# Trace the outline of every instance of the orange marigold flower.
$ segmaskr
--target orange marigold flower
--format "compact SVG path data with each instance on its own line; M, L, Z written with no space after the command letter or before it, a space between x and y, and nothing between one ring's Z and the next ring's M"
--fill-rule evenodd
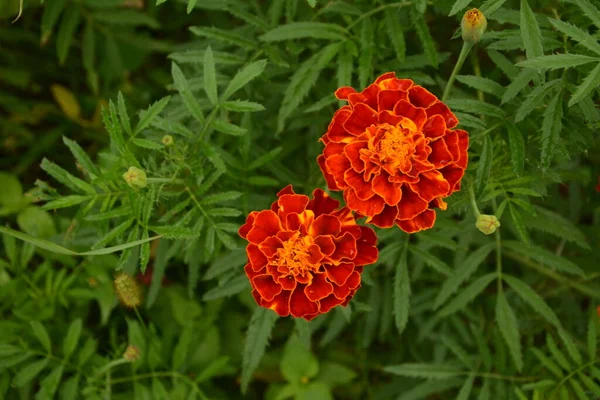
M320 189L313 191L313 198L295 193L290 185L279 192L277 201L272 204L270 210L254 211L249 214L245 223L239 230L239 235L250 243L246 248L248 260L245 271L251 283L253 296L259 305L274 310L278 315L300 317L309 320L339 305L346 306L360 286L363 266L374 263L378 259L377 238L372 228L358 226L351 211L348 207L339 208L339 202Z
M366 222L384 228L397 224L405 232L411 233L433 227L436 216L434 208L446 209L447 205L443 199L460 188L460 181L467 166L468 132L454 128L458 123L457 117L434 95L422 87L414 84L412 80L396 78L394 72L381 75L375 82L359 93L351 87L341 87L335 93L336 97L349 103L338 110L321 140L325 144L324 153L317 158L330 190L342 190L347 207L368 218Z

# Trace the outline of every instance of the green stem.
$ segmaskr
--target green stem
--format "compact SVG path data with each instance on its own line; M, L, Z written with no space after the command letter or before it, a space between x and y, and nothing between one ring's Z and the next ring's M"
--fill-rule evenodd
M441 101L444 102L446 101L449 95L455 79L459 72L466 58L473 46L473 43L463 42L463 46L460 53L459 57L457 61L450 77L444 91Z
M500 292L502 289L502 250L500 230L496 228L495 234L494 232L496 244L496 268L498 279L498 288ZM497 212L497 206L496 199L493 199L492 202L494 213L495 215Z
M387 4L381 6L377 8L371 10L363 14L349 25L345 29L350 30L354 27L361 21L366 18L374 14L384 10L388 8L401 7L411 5L414 3L410 1L402 1L404 2L399 2Z
M475 197L473 186L474 185L470 184L468 186L468 191L471 205L476 218L478 218L481 214L478 208Z

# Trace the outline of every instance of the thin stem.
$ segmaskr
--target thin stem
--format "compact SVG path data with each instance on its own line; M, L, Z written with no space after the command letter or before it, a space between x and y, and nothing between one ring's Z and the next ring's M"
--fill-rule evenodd
M497 282L498 286L498 290L501 291L502 289L502 250L500 230L497 228L494 234L495 235L496 249L496 269L498 278ZM497 211L497 205L495 197L492 201L494 213L495 215Z
M599 359L588 362L588 363L581 366L566 376L557 384L553 390L553 395L557 392L562 385L573 376L578 373L590 366L592 366L597 363L600 363L600 359Z
M402 1L404 2L399 2L387 4L381 6L377 8L371 10L363 14L354 21L345 29L350 30L356 26L360 22L364 19L374 14L384 10L388 8L398 7L399 8L405 6L411 5L414 3L410 1Z
M137 307L134 307L134 311L138 320L140 323L145 334L148 339L149 337L149 335L148 330L144 321L141 316Z
M476 218L477 218L481 215L477 205L473 188L473 184L469 184L468 187L468 191L472 208Z
M473 43L463 42L463 46L460 53L459 57L446 86L441 101L444 102L446 101L449 95L455 79L466 59L466 58L473 46Z

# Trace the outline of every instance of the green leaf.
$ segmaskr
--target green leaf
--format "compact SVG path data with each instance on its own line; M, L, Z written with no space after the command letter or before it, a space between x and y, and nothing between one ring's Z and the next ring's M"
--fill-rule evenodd
M124 98L120 90L118 93L118 99L117 104L119 116L120 121L123 128L128 135L132 136L133 134L125 102Z
M59 364L53 369L51 373L44 378L40 383L40 389L36 395L35 399L38 400L53 399L57 390L62 378L65 366L65 364Z
M600 10L593 5L587 0L572 0L572 2L578 5L583 11L586 16L593 22L596 27L600 28Z
M249 282L247 277L243 274L225 283L207 291L202 297L202 301L210 301L221 298L225 297L229 297L241 292L249 287Z
M578 103L591 93L595 89L600 85L600 61L596 66L586 77L581 84L577 88L575 92L570 99L568 105L570 107Z
M569 68L593 62L600 62L600 58L574 54L555 54L551 55L547 55L533 58L515 64L520 67L542 69L548 69L552 70L564 68Z
M496 273L490 273L479 278L474 281L470 285L460 292L458 296L456 297L440 310L439 315L442 317L452 314L462 309L470 302L476 298L492 281L496 279Z
M514 291L537 312L545 318L549 322L559 328L561 325L560 321L552 309L547 305L542 297L537 294L531 287L521 280L506 274L503 274L503 278Z
M359 61L359 83L360 87L366 87L368 83L371 79L373 74L374 52L374 34L375 36L373 24L369 18L362 20L359 39L360 48Z
M515 122L519 122L523 120L533 111L535 107L540 107L544 105L544 100L548 93L549 93L559 85L561 84L561 79L555 79L535 88L526 98L517 111L515 118Z
M213 165L217 170L222 172L227 170L225 163L215 148L211 146L211 144L204 140L200 140L196 143L201 147L202 151L207 158Z
M399 261L396 267L394 282L393 297L394 301L393 309L395 325L400 335L406 327L408 321L410 308L410 301L411 291L410 280L407 261L408 245L403 250Z
M49 362L48 357L43 359L35 362L28 365L20 370L16 375L13 382L16 387L22 387L34 379L46 366Z
M524 218L526 223L530 228L539 230L556 236L569 242L573 242L585 249L589 249L590 247L586 240L586 237L580 229L570 221L559 214L536 205L535 207L536 216L533 216L526 214Z
M559 336L564 344L570 357L574 360L577 365L582 365L582 359L580 354L570 334L563 328L559 328L558 331Z
M252 162L248 165L247 170L252 171L267 164L271 161L275 159L281 152L283 150L282 147L276 147L263 155L257 158Z
M67 57L75 35L75 32L80 21L80 12L78 7L67 7L63 15L57 34L57 52L60 64L63 65L65 62Z
M46 329L43 324L38 321L30 321L30 325L32 329L34 334L39 341L42 345L48 354L52 354L51 347L51 343L50 338Z
M495 243L488 243L470 254L461 264L458 268L456 268L444 283L434 303L434 309L436 309L443 305L458 288L465 281L475 272L480 264L486 259L489 254L495 247Z
M63 184L70 189L76 192L83 192L89 194L96 195L96 191L91 185L84 181L74 176L61 167L55 164L44 158L41 163L40 167L51 176L58 181Z
M185 106L192 116L200 123L204 123L204 116L200 105L197 100L194 96L191 90L188 82L186 78L178 65L174 61L172 64L172 76L176 87L181 96L182 99Z
M431 35L422 13L418 13L412 12L412 19L415 26L415 29L420 40L424 51L432 65L437 68L439 63L438 54L435 45L434 41Z
M565 34L577 42L578 42L593 52L600 55L600 44L593 36L579 28L567 22L565 22L555 19L549 18L550 23L557 29Z
M464 384L461 388L457 397L456 400L469 400L470 398L471 392L473 387L475 376L474 374L471 374L467 379Z
M414 2L415 8L419 13L424 14L426 10L427 2L426 0L415 0Z
M537 71L529 69L525 69L520 71L513 81L508 85L502 97L502 104L506 103L510 101L518 95L524 88L528 86L530 81L538 75Z
M199 373L195 379L195 383L200 383L208 380L215 376L224 370L228 369L228 366L230 359L228 356L221 356L215 360Z
M451 268L444 262L430 253L430 252L424 250L416 246L410 246L409 248L412 253L416 256L422 260L428 265L440 273L448 276L452 274Z
M594 312L593 307L590 307L591 309L590 317L588 326L587 339L587 346L588 354L590 361L594 361L596 358L597 347L598 337L598 316Z
M204 81L204 89L210 102L214 105L218 104L218 94L216 73L215 66L212 49L209 45L204 53L203 75Z
M235 240L230 236L221 230L218 229L216 232L218 239L224 244L227 249L231 250L235 250L238 246Z
M525 48L527 59L538 57L543 55L542 37L539 26L535 18L535 16L530 7L527 0L521 0L520 13L520 25L521 35Z
M384 12L384 18L386 31L393 46L394 51L396 58L400 64L404 63L406 54L406 43L402 25L399 21L397 13L391 12Z
M150 140L138 138L134 138L130 140L136 146L148 149L155 150L162 150L164 147L164 145Z
M512 220L513 223L521 239L528 247L532 245L530 239L529 234L526 228L521 214L516 207L512 201L508 203Z
M406 363L404 364L384 366L382 371L392 374L408 377L432 379L444 379L465 375L465 370L464 370L452 365L437 364L417 363Z
M212 27L190 27L190 31L195 35L217 40L218 41L229 43L243 48L252 49L256 49L258 46L255 40L229 30Z
M195 7L196 7L197 1L198 0L188 0L187 8L186 10L187 14L190 14Z
M265 107L261 104L249 101L243 100L235 100L231 101L226 101L221 103L221 107L227 111L240 112L256 112L265 110Z
M531 350L541 363L551 372L559 378L560 378L564 377L559 367L551 360L540 350L538 348L532 347Z
M337 69L336 73L337 79L337 87L352 86L352 77L354 66L353 56L350 47L350 46L347 42L338 54L337 61Z
M270 338L272 330L277 319L277 314L271 310L260 307L256 307L252 315L246 337L245 345L242 357L242 362L241 385L242 393L246 393L252 375L258 366L264 354Z
M563 353L559 350L554 340L548 332L546 335L546 343L549 349L552 354L554 360L566 371L572 370L570 364Z
M99 21L107 25L126 26L136 27L137 26L146 26L155 29L159 28L160 26L157 20L153 18L148 14L139 12L132 10L123 9L119 10L107 9L109 10L98 11L94 12L93 16L94 20Z
M156 236L119 245L97 250L82 252L75 252L47 240L40 239L9 228L0 226L0 232L22 240L35 246L58 254L75 255L81 256L104 255L113 253L133 247L138 246L143 243L155 240L161 236Z
M473 0L456 0L452 7L452 8L448 16L451 16L456 14L460 11L467 7L472 1Z
M42 210L52 210L71 207L80 204L85 201L93 198L90 196L71 195L69 196L64 196L52 201L48 202L41 207Z
M82 321L79 317L71 323L67 332L65 339L63 343L63 352L65 359L68 359L75 349L79 340L82 328Z
M78 143L64 136L63 137L63 142L69 149L81 167L90 174L90 176L92 179L101 174L98 168L92 161L87 153L80 147Z
M119 225L115 227L93 245L91 246L92 250L95 250L104 246L119 237L126 232L131 225L135 222L135 218L130 218Z
M508 303L503 291L500 291L497 296L496 311L496 320L497 326L505 340L512 358L518 371L521 371L523 367L520 339L520 335L516 317L512 309Z
M519 176L523 173L525 156L525 145L523 135L520 131L515 124L509 122L506 126L507 126L508 135L511 160L512 168L516 175Z
M56 0L54 1L50 1L45 5L41 21L41 42L43 43L48 41L53 29L61 14L65 7L67 0Z
M551 101L544 113L544 118L542 124L542 141L541 158L542 166L544 169L548 169L555 155L562 128L563 107L562 104L562 93L560 90Z
M482 152L478 164L475 180L475 191L478 199L482 195L484 191L488 181L491 170L493 158L493 148L492 141L489 135L483 137L484 142Z
M283 131L286 119L298 108L310 90L315 84L321 72L330 62L335 56L340 48L340 44L332 44L315 54L301 65L292 76L289 84L286 89L278 117L278 132Z
M503 118L505 117L505 112L500 108L491 104L490 104L476 100L462 99L453 99L446 102L449 107L454 110L455 109L464 111L473 114L480 114L487 115L492 117Z
M267 60L260 60L252 63L248 65L242 69L238 71L225 90L222 95L221 101L226 100L234 93L246 85L251 81L257 77L262 74L267 64Z
M477 76L469 75L457 75L456 79L460 82L468 86L480 91L491 94L498 98L502 98L503 94L505 90L500 84L490 79Z
M241 136L247 133L246 129L230 123L223 120L217 120L213 122L213 128L217 131L226 134L234 136Z
M284 350L280 365L281 373L288 382L295 384L300 384L304 380L315 377L319 370L319 364L316 358L304 344L300 342L296 335L293 335L287 343Z
M176 226L148 226L148 229L159 234L161 236L171 239L184 239L197 237L201 234L199 232L191 228L180 227Z
M504 247L505 247L542 264L559 271L581 276L585 275L584 271L572 262L549 251L544 248L533 245L530 247L525 246L521 243L517 241L507 240L502 242Z
M204 197L201 201L202 205L209 205L217 203L221 203L238 199L242 193L235 191L229 191L227 192L219 193Z
M316 0L307 0L307 2L311 8L314 8L316 5Z
M316 381L323 382L331 388L347 384L354 380L358 375L355 371L341 364L326 361L319 365L319 372L315 379Z
M319 22L293 22L284 25L280 25L259 37L260 40L267 42L307 38L336 40L345 40L348 33L347 30L336 24L332 24Z
M140 119L134 131L134 135L136 135L148 127L154 120L163 110L170 101L170 96L167 96L158 101L154 103L146 110L140 113Z

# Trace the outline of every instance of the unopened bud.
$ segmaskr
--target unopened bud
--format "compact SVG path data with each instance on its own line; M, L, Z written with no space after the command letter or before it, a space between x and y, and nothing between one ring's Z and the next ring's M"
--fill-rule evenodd
M140 359L140 351L138 347L133 345L128 345L125 352L124 351L123 358L126 360L130 362L134 362Z
M123 177L130 187L135 189L139 189L144 188L147 184L147 180L146 173L142 170L136 167L132 166L127 172L123 174Z
M478 216L476 224L476 228L486 235L489 235L495 232L498 227L500 227L500 223L496 216L490 215L482 214Z
M127 307L132 308L136 307L141 304L141 293L139 285L136 280L132 276L122 273L116 276L114 281L114 285L117 296L120 301L123 305Z
M162 141L163 145L167 146L171 146L174 142L174 140L172 136L170 135L165 135L164 137L163 135Z
M464 41L470 43L474 44L479 42L485 31L487 27L487 20L483 13L477 8L473 8L465 13L462 19L461 25L462 31L462 37Z

